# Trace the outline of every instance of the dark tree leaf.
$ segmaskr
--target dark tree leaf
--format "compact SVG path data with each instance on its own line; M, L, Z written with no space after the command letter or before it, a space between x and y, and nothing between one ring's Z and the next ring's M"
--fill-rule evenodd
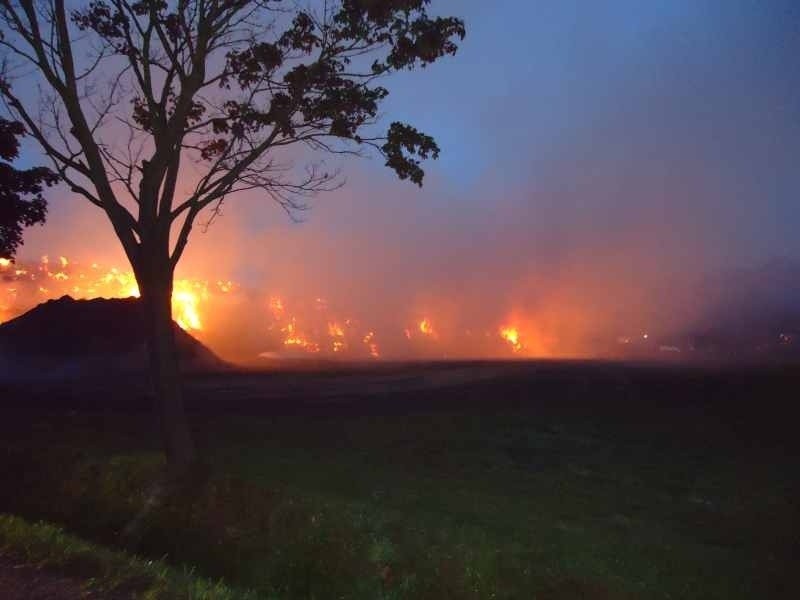
M25 133L21 123L10 121L0 118L0 158L5 160L0 162L0 258L12 258L22 241L22 232L24 227L45 222L47 204L42 195L44 187L55 184L59 178L51 171L43 166L19 171L7 162L16 158L19 152L19 138Z
M438 158L439 148L432 137L424 134L412 127L395 121L391 125L387 134L387 140L382 148L386 161L386 165L395 171L400 179L409 179L421 187L424 173L420 166L420 159Z

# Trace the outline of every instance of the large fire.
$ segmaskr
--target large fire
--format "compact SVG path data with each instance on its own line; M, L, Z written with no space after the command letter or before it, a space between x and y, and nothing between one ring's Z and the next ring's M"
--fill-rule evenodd
M66 295L79 299L101 297L116 298L139 297L140 293L136 280L132 272L102 265L95 261L87 266L72 262L62 255L52 261L49 256L43 256L38 263L18 266L6 259L0 260L0 272L3 282L8 284L0 300L0 323L30 308L37 302ZM172 298L173 317L180 327L188 331L197 332L202 330L201 305L209 299L210 287L214 287L219 293L229 293L234 285L229 281L212 284L205 280L187 279L177 279L174 283Z
M333 314L324 298L315 298L313 310L303 312L304 317L293 314L288 308L289 303L279 296L271 296L267 303L268 313L271 318L268 330L279 335L283 347L287 350L310 354L328 353L357 355L365 353L372 358L378 358L380 354L372 331L367 331L361 334L352 319L341 320ZM361 336L361 349L352 343Z
M377 359L380 355L374 331L360 332L352 319L340 320L332 315L327 302L322 298L316 298L313 312L305 313L305 318L293 314L287 309L288 303L278 296L274 296L269 299L268 308L273 322L267 327L270 331L279 333L284 348L310 354L331 353L340 355L347 354L352 356L365 355ZM361 347L354 343L361 337ZM322 326L320 318L328 319Z
M226 357L241 360L253 360L260 356L321 356L374 359L384 357L498 357L514 355L529 357L556 356L556 337L546 333L535 319L509 314L504 318L457 322L447 310L411 310L383 323L360 318L344 307L321 297L307 298L255 292L225 278L211 279L180 277L175 280L172 301L174 319L180 326L213 347L221 346ZM77 262L62 256L43 256L39 261L15 263L0 259L0 322L13 318L43 301L65 295L80 299L99 297L118 298L140 296L133 272L99 262Z

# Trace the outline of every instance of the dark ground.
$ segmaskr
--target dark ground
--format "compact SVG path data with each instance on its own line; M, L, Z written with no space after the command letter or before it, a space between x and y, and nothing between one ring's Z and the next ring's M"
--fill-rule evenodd
M115 598L109 595L94 595L83 589L81 579L65 576L52 569L42 568L5 556L0 555L0 596L5 600L82 600L94 598L108 600ZM121 596L115 600L122 600Z
M273 369L187 375L185 382L187 407L195 420L205 422L228 416L290 416L314 418L383 416L444 413L482 415L521 413L530 416L578 419L637 429L643 434L668 429L675 440L686 439L702 445L758 450L780 447L793 454L799 449L795 412L800 390L800 364L758 365L698 365L588 361L504 361L369 363L297 363L279 364ZM35 415L148 415L153 411L145 377L130 375L108 377L7 382L0 381L0 396L10 430L20 432L19 425Z
M313 538L328 554L302 567L301 580L318 578L322 589L351 577L365 578L370 562L358 553L364 538L364 556L382 555L397 573L408 573L417 592L395 597L484 597L523 598L563 599L582 598L790 598L799 589L790 566L800 551L799 442L795 407L800 389L800 369L793 365L668 365L591 362L541 361L327 365L285 365L281 370L199 375L187 379L187 402L199 444L215 470L270 489L269 503L283 516L283 498L301 498L350 528ZM82 447L80 455L121 457L116 465L148 465L159 444L141 377L0 384L6 418L0 428L10 454L51 448L60 455ZM263 527L242 516L228 516L240 530L229 543L244 554L228 565L226 553L191 554L161 532L140 545L152 556L168 553L245 588L277 590L286 598L308 597L310 588L297 587L273 552L292 543L305 558L308 543L270 524L250 541L242 529ZM83 475L72 481L80 511L49 511L43 504L0 493L0 510L53 520L91 538L117 544L109 533L86 520L87 506L97 506ZM426 572L452 546L449 580L442 582L442 565ZM197 540L199 525L188 523L182 534L176 522L175 539ZM270 578L265 581L240 568L248 560ZM337 558L344 548L354 549L350 562ZM375 597L344 587L346 597ZM128 509L116 507L108 523Z

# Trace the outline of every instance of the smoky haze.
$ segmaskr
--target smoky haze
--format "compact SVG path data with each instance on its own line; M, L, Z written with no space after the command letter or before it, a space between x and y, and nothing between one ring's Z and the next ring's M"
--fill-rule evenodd
M510 3L501 11L477 2L441 2L441 11L465 14L469 36L457 58L408 79L403 74L394 80L386 119L410 120L435 136L443 148L440 162L428 164L424 189L393 180L379 159L339 161L349 178L344 189L318 197L297 224L266 199L247 194L229 202L208 233L195 232L177 276L236 281L238 292L203 309L207 324L201 337L224 356L244 360L285 349L269 309L270 297L280 297L317 336L328 319L352 320L354 344L373 331L384 357L511 356L514 347L498 335L503 326L517 327L526 356L614 356L621 339L676 339L731 315L729 298L736 294L736 313L792 312L800 297L780 280L800 259L797 158L800 154L800 74L795 66L800 47L797 9L789 2L675 2L659 7L626 2L609 3L602 10L577 2ZM20 259L62 254L76 260L125 263L103 217L65 192L54 194L49 225L31 231ZM738 284L737 268L757 272L778 257L789 267L749 287ZM436 335L425 336L418 329L428 318Z

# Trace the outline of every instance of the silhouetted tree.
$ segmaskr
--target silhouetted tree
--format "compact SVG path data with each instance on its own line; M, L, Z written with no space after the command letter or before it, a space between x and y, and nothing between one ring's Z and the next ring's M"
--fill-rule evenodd
M206 208L206 225L217 215L223 202L237 191L259 189L291 213L303 209L306 196L340 186L339 174L325 169L322 161L294 169L299 147L322 153L355 154L372 147L400 177L422 185L421 160L439 155L435 140L407 124L393 122L382 135L372 128L388 90L378 83L390 72L427 65L457 50L456 41L465 37L464 23L457 18L428 16L429 0L317 0L304 9L276 0L97 0L71 11L62 0L0 0L5 56L0 92L12 114L26 125L71 190L103 209L123 246L138 281L146 319L153 380L161 406L169 464L180 469L193 460L195 452L185 419L171 321L173 272L182 255L196 218ZM32 85L23 93L16 80L32 73L40 89L38 102L31 103Z
M22 242L22 228L45 221L47 205L42 193L45 186L54 184L57 180L56 174L44 167L36 167L24 170L17 169L9 162L17 158L19 153L19 138L25 134L22 123L0 118L0 174L0 258L11 259Z

